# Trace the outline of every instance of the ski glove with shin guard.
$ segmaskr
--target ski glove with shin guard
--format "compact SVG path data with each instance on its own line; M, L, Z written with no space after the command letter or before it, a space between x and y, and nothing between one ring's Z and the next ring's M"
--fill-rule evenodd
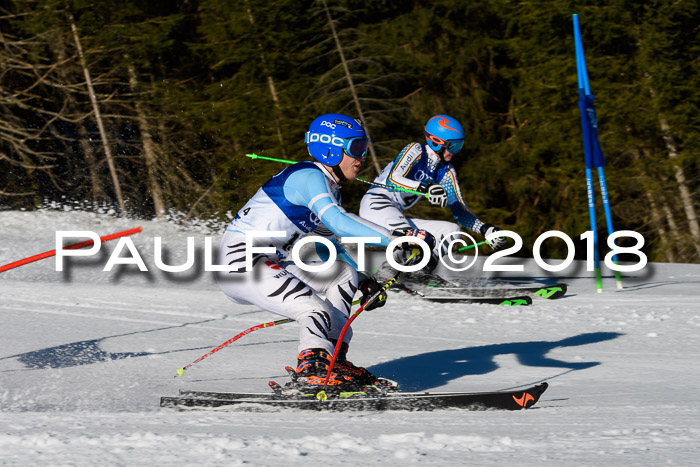
M489 246L494 250L499 250L506 246L507 241L507 237L495 237L488 240L486 237L500 230L500 229L491 224L485 224L480 227L480 232L485 238Z
M443 208L447 206L447 193L445 189L442 185L438 184L420 184L417 190L421 193L428 194L428 199L431 204L439 206Z

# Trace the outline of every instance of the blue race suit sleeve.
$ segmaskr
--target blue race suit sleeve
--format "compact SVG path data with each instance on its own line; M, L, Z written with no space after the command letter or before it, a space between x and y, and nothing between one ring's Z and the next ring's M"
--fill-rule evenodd
M439 183L445 188L448 196L448 204L457 223L474 232L479 233L480 226L484 224L466 207L461 195L455 169L451 166L445 172Z
M380 241L375 245L388 246L392 238L387 229L346 211L338 204L336 199L333 195L325 177L320 170L311 168L300 170L289 176L284 186L285 197L291 202L298 205L307 206L321 221L324 225L338 237L379 237Z
M347 263L352 266L355 270L359 270L358 266L351 256L347 252L344 247L337 239L332 232L325 227L319 226L312 232L315 234L329 239L330 241L335 247L338 259ZM324 244L316 242L316 251L320 259L325 262L330 258L330 253L327 247Z

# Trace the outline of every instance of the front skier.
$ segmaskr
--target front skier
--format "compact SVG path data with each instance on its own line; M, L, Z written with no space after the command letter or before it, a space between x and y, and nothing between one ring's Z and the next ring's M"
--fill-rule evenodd
M324 384L337 339L350 314L352 299L359 287L363 295L363 302L382 287L374 279L356 271L357 266L334 237L379 237L378 245L387 246L394 237L387 229L345 211L340 205L340 188L342 183L356 178L367 151L368 141L365 131L359 121L340 114L327 114L314 119L305 135L309 153L318 162L302 162L286 168L266 182L235 216L223 235L219 256L219 265L238 266L238 270L219 276L219 285L228 298L237 303L250 304L297 321L301 327L296 371L293 377L295 387L302 390L320 389ZM339 259L330 271L316 272L305 271L291 261L284 261L297 241L310 232L331 239ZM376 377L364 368L354 366L346 357L352 332L348 329L328 385L339 391L352 391L377 382ZM275 253L253 253L251 269L246 268L246 232L283 231L284 236L257 236L255 245L274 247ZM414 229L405 234L424 239L432 249L435 240L427 232ZM422 259L422 253L405 264L418 264ZM404 250L397 249L398 260L408 258ZM384 293L373 306L382 306L387 297ZM325 257L321 247L320 256Z

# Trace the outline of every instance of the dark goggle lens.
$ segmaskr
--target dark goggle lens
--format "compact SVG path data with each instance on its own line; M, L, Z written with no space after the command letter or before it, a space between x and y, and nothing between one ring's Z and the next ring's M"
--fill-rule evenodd
M347 149L347 153L352 157L359 160L364 161L367 151L369 143L369 140L365 138L355 138L348 143Z
M444 146L446 150L453 154L455 154L461 150L463 146L464 142L463 140L450 140L446 141Z

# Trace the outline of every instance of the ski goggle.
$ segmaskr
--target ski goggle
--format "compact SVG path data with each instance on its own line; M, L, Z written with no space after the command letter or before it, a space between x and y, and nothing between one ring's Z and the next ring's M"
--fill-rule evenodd
M349 156L360 161L365 161L367 151L369 144L369 140L365 137L352 137L343 139L337 136L312 132L306 132L305 141L307 144L314 143L330 144L334 146L342 148L345 152Z
M434 135L430 135L426 133L426 138L436 144L441 146L451 153L454 154L458 153L462 148L464 143L464 139L454 140L444 140Z
M352 138L348 138L344 140L344 145L342 146L345 151L349 156L362 162L366 159L367 150L369 145L369 140L364 137L354 137Z

